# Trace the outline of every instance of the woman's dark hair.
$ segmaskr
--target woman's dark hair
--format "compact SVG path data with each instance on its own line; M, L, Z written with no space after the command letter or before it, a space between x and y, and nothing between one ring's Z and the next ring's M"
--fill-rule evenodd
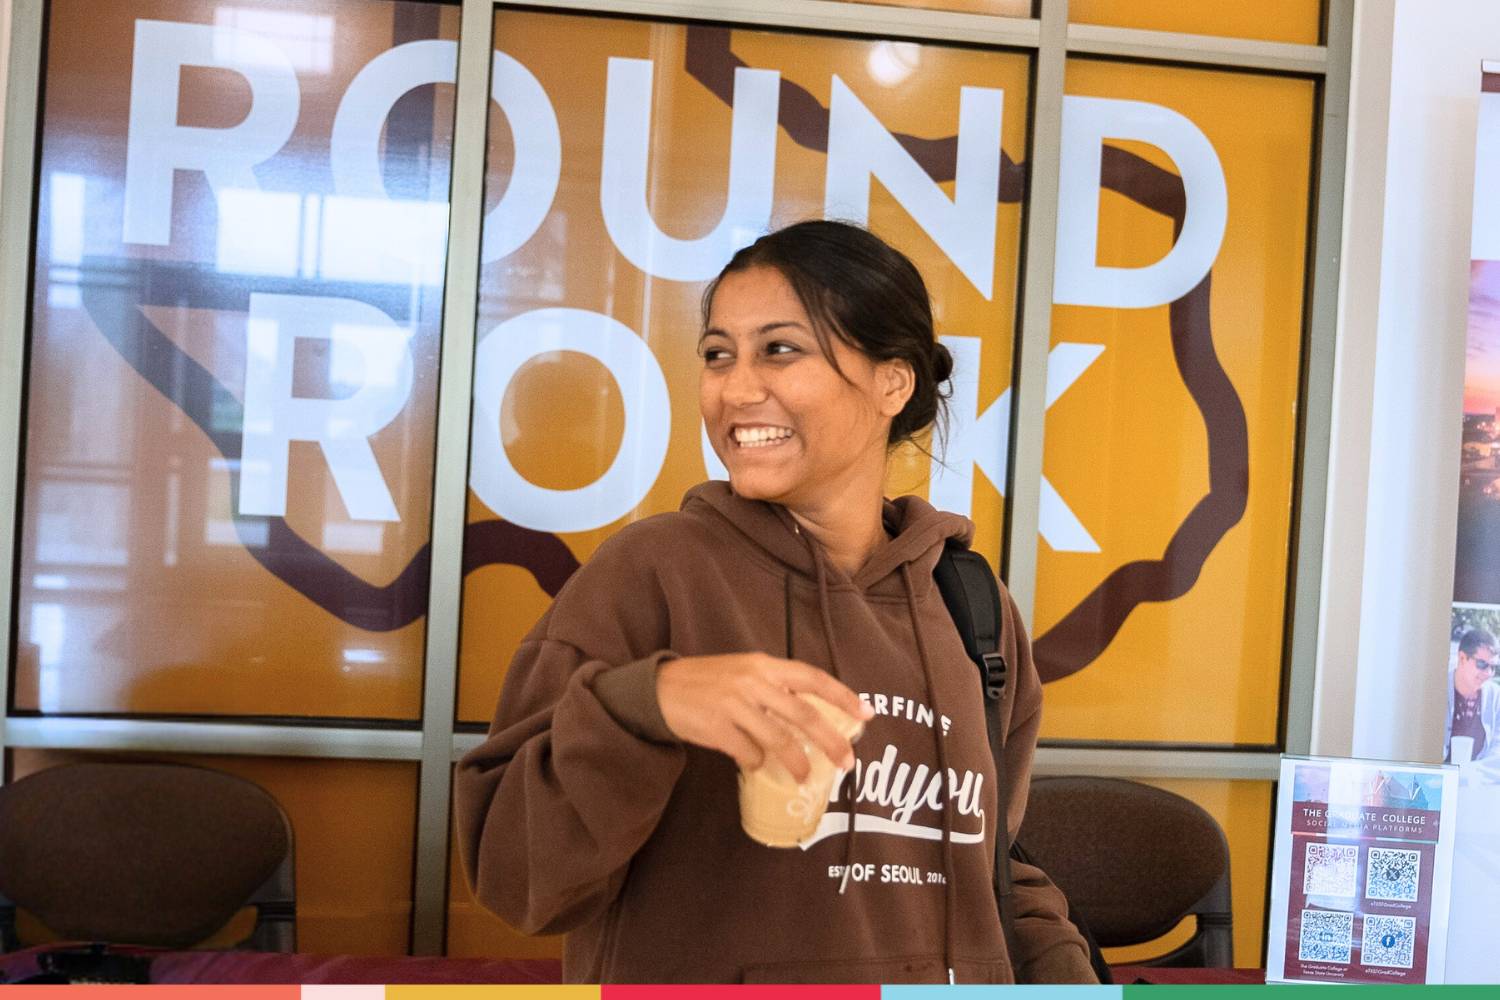
M766 235L738 251L706 290L702 301L703 323L707 324L714 294L724 276L758 267L772 267L785 277L813 322L814 333L826 358L838 369L829 338L834 336L874 361L905 360L916 376L913 393L901 413L893 419L888 441L891 447L910 440L929 425L936 425L939 442L946 432L953 360L949 351L936 339L930 300L922 277L910 259L863 227L838 221L818 220L797 223Z

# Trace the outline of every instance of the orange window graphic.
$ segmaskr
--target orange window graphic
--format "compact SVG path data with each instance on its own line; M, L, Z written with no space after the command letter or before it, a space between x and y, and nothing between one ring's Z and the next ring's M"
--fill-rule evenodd
M1120 114L1097 123L1103 134L1094 246L1078 245L1062 212L1052 358L1070 358L1069 385L1047 410L1034 649L1048 691L1043 736L1058 739L1272 746L1277 741L1301 366L1314 99L1311 80L1077 60L1067 64L1069 114L1085 102ZM1197 264L1174 287L1146 288L1145 269L1184 247L1192 230L1205 235ZM1158 120L1159 145L1113 138L1140 115ZM1063 280L1064 269L1086 273L1085 281Z
M912 449L899 454L887 485L891 493L921 492L975 517L981 550L999 557L1026 138L1028 57L1002 51L500 10L495 24L497 101L492 111L476 371L459 710L463 720L488 721L511 653L570 572L622 523L676 507L688 487L723 474L704 445L697 405L700 295L733 249L776 225L827 215L864 221L913 257L930 285L939 330L959 357L961 377L948 453L953 472L930 487L931 460Z
M1320 42L1323 3L1319 0L1264 0L1253 4L1210 2L1199 0L1068 0L1068 19L1075 23L1207 35L1242 39L1285 42L1314 45Z
M853 2L870 2L884 6L892 6L1009 17L1029 17L1033 15L1033 0L853 0Z
M197 0L54 1L48 13L19 567L18 646L13 708L46 713L117 712L416 718L420 702L441 297L458 9L430 3L337 1L234 4Z
M409 2L237 5L159 0L108 8L62 0L52 6L44 103L13 703L15 710L414 718L419 710L457 10ZM1029 55L1003 50L504 9L496 12L472 425L459 718L487 720L513 648L572 570L622 523L676 507L686 488L722 473L702 437L696 395L700 293L732 251L774 226L822 215L863 221L911 255L930 283L939 332L957 359L952 424L939 460L911 447L897 454L887 486L973 517L977 548L998 563L1003 535L1027 133ZM1314 85L1309 79L1079 60L1069 63L1034 640L1050 693L1047 738L1264 745L1276 743L1300 371Z

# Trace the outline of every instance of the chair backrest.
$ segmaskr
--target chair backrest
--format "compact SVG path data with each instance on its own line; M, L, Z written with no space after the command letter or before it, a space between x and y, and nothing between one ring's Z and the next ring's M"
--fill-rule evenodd
M1229 851L1225 835L1215 820L1193 802L1161 789L1121 779L1060 777L1034 779L1024 822L1017 839L1083 916L1102 947L1137 945L1164 935L1189 915L1196 917L1196 934L1180 948L1151 960L1132 964L1167 966L1228 967L1233 965Z
M214 770L171 764L107 762L64 765L38 772L0 789L0 894L63 937L77 940L187 948L209 937L248 904L257 907L257 927L241 946L286 951L295 949L295 901L292 828L283 810L271 796L252 782ZM0 927L0 939L13 946L14 928Z

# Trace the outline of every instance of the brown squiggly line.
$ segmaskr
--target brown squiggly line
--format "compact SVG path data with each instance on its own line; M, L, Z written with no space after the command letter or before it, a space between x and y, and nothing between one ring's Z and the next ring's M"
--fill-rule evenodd
M1215 353L1210 320L1211 275L1168 308L1173 357L1183 382L1202 415L1208 436L1209 490L1176 529L1161 559L1133 561L1116 568L1079 604L1033 643L1033 652L1044 681L1068 676L1094 661L1111 642L1131 612L1141 603L1169 601L1182 596L1196 583L1211 552L1246 511L1249 489L1249 455L1247 422L1243 405ZM1174 220L1174 235L1181 230L1186 201L1180 178L1128 152L1105 146L1102 165L1103 184Z
M1210 276L1169 307L1169 322L1174 358L1180 375L1203 418L1208 436L1210 488L1174 533L1161 559L1136 561L1117 568L1058 623L1034 641L1033 650L1043 681L1053 681L1077 672L1092 663L1114 639L1132 611L1140 604L1173 600L1183 595L1198 579L1210 553L1243 516L1248 500L1248 429L1243 405L1216 356L1210 319ZM1180 232L1187 206L1181 178L1128 151L1105 145L1101 157L1101 185L1173 220L1175 233ZM727 105L732 105L734 68L747 65L732 53L730 29L710 26L689 26L685 61L686 71ZM804 88L782 79L780 123L791 139L809 150L827 153L829 112ZM936 182L953 180L956 170L957 137L929 140L898 133L897 139ZM1018 203L1024 192L1025 166L1013 163L1003 152L999 202Z
M749 66L732 53L730 28L693 24L687 28L685 71L728 106L733 106L734 70ZM810 151L827 153L830 114L808 90L783 77L781 81L779 108L779 124L793 141ZM933 139L898 133L893 136L935 181L953 180L956 172L958 136ZM1026 176L1024 168L1015 163L1003 149L998 200L1004 204L1022 201Z

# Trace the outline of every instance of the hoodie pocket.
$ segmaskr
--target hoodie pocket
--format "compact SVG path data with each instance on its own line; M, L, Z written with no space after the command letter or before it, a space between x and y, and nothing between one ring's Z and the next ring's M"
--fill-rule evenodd
M960 983L999 984L1014 984L1016 980L1013 969L1009 961L1004 959L982 960L974 960L955 958L956 979Z
M743 971L743 982L753 984L892 984L947 983L947 971L942 959L937 956L909 956L900 958L840 960L822 960L758 964L746 966Z
M743 968L742 981L748 984L947 984L948 968L940 955L924 955L879 959L829 960L753 964ZM1014 983L1010 965L1002 959L983 961L955 959L955 973L959 983Z

